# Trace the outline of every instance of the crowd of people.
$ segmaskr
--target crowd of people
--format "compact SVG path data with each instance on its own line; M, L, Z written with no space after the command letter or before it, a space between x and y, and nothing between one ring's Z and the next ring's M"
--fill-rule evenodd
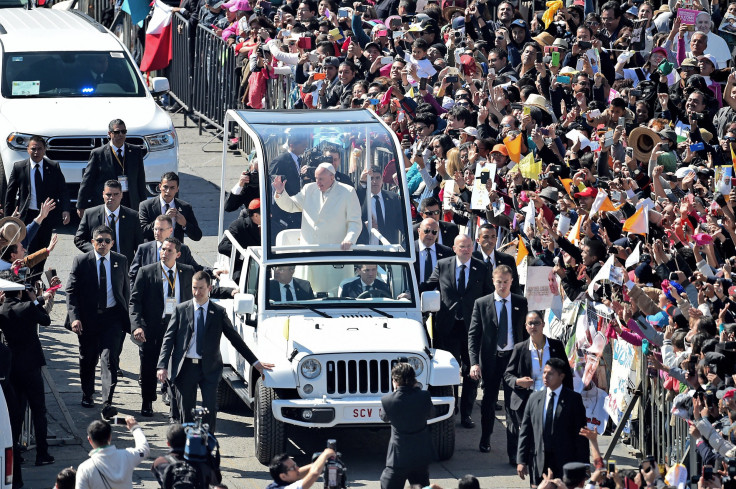
M415 220L416 276L422 290L439 289L443 304L435 319L435 345L451 351L462 365L463 383L457 395L461 427L472 428L475 392L482 381L480 452L489 451L496 409L506 411L508 462L535 484L547 484L547 468L558 478L566 461L603 463L594 440L615 422L630 422L621 416L637 383L643 379L663 388L668 406L690 423L700 464L719 471L732 454L736 363L736 289L732 277L735 251L736 77L734 66L736 3L718 1L548 1L380 0L374 3L327 0L196 2L182 2L180 12L192 21L214 26L212 33L238 53L241 103L248 109L267 108L266 85L290 69L292 85L290 104L299 109L366 108L375 112L398 136ZM546 412L569 395L564 403L567 441L547 433ZM653 459L642 464L643 485L661 484ZM633 419L632 439L647 419ZM563 450L539 450L549 444ZM644 438L656 436L646 426ZM502 389L504 406L496 404Z

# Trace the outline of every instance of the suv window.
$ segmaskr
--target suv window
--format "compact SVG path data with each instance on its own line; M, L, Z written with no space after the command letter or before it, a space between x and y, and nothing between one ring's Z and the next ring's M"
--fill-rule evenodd
M245 281L245 293L254 295L255 299L254 313L247 318L247 322L254 322L258 311L258 282L260 267L257 261L251 257L248 261L247 274Z
M29 97L42 98L67 97L145 97L145 88L140 81L135 68L122 50L121 52L24 52L6 53L4 57L2 83L2 95L6 98L25 98Z

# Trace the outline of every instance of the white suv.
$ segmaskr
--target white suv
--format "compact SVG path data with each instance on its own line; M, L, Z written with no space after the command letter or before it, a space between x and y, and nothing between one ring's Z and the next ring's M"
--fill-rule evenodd
M114 119L123 119L128 131L128 142L143 146L145 171L149 189L153 194L163 172L178 170L178 140L170 116L156 104L128 50L111 32L81 12L50 9L0 9L0 156L7 181L14 162L28 158L26 147L32 134L37 134L47 139L47 157L60 162L72 199L76 199L78 186L92 150L106 144L108 123ZM165 78L153 78L151 91L155 94L168 91L169 85Z

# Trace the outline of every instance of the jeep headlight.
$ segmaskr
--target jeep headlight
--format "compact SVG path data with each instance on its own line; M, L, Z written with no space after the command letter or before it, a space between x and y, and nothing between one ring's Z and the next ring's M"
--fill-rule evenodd
M145 136L144 140L145 139L150 151L158 151L170 149L175 146L176 138L174 130L161 133Z
M423 362L421 358L414 356L412 356L408 358L408 362L412 367L415 371L415 373L418 377L423 371Z
M27 134L14 132L9 135L6 140L9 147L14 150L20 150L24 151L26 150L32 136L31 134Z
M310 358L302 362L300 369L302 376L308 379L313 379L317 377L321 374L321 365L319 361L315 359Z

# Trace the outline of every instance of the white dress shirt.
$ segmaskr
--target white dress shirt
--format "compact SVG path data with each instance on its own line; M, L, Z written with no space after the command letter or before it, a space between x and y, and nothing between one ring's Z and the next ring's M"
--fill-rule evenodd
M106 273L106 277L107 285L106 283L107 308L115 307L116 303L113 292L111 277L112 273L111 272L110 254L108 253L105 257L104 264ZM99 285L100 276L99 271L100 259L102 256L95 249L94 253L96 258L95 267L97 273L98 283Z
M113 152L117 157L119 150L123 157L124 158L125 156L125 148L123 144L123 146L119 148L115 146L112 142L110 142L110 146Z
M30 159L31 165L31 171L30 178L31 188L29 205L29 209L34 210L40 210L36 204L37 200L35 180L35 172L37 167L40 171L41 175L43 181L43 159L37 163Z
M171 199L173 200L171 202L167 204L161 196L159 194L159 198L161 209L161 214L164 215L166 214L165 206L169 204L169 208L176 208L175 199ZM172 225L172 229L175 229L176 225L176 220L172 218L171 221Z
M545 337L545 343L541 351L541 359L539 358L540 350L536 349L531 338L529 341L529 349L531 360L532 370L532 374L531 376L534 381L532 388L535 392L544 389L543 380L543 372L544 366L549 359L550 359L549 344Z
M120 237L119 228L119 224L120 206L114 211L110 211L106 205L105 208L105 225L109 226L110 220L110 215L115 215L115 227L114 231L115 233L115 237L114 250L118 253L120 249L119 242L119 235Z
M545 394L546 398L545 399L545 406L544 404L545 409L543 415L543 426L546 419L547 411L550 407L550 396L551 392L555 393L554 403L551 407L554 413L557 405L559 402L560 393L562 389L562 384L553 391L546 387Z
M512 316L511 296L510 293L507 297L503 298L496 292L494 292L494 298L498 324L500 324L501 313L503 304L502 299L506 299L507 323L507 339L506 346L502 348L497 346L498 351L508 351L513 349L514 344L512 327L513 329Z
M288 285L290 289L292 294L293 300L297 300L296 296L296 292L294 287L294 283L293 279L287 284L283 284L279 282L280 298L281 302L285 302L287 301L286 290L286 285Z
M483 262L486 263L490 260L491 265L493 270L497 266L495 257L495 253L492 252L490 255L486 255L484 251L480 248L480 252L483 258Z
M202 357L197 354L197 330L198 326L197 322L198 310L200 306L204 309L203 313L205 321L206 322L208 311L209 300L201 306L199 305L193 299L192 303L193 307L193 318L194 326L189 346L187 350L186 357L189 358L201 359Z
M168 298L169 278L169 270L173 270L174 282L174 295L177 305L180 301L180 281L178 278L176 264L170 269L162 262L158 262L161 264L162 272L163 292L163 296L165 300ZM166 315L164 310L164 316Z
M430 253L433 271L437 264L437 259L436 244L434 244L428 248L419 240L419 281L422 282L425 275L425 263L427 250L431 250Z
M455 283L457 287L459 279L462 265L465 265L465 269L464 271L465 273L464 282L467 290L469 277L470 263L470 259L464 263L460 262L460 259L456 257L456 262Z

